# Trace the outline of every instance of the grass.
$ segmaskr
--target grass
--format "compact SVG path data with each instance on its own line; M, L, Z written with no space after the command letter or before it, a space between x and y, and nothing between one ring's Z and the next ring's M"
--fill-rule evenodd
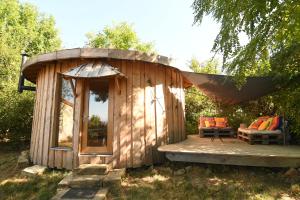
M0 199L11 200L29 200L38 199L43 200L49 199L55 194L58 182L62 179L65 174L64 171L53 170L49 170L44 174L40 176L32 177L29 178L21 175L21 169L16 166L18 156L20 152L9 151L5 151L1 150L0 153Z
M212 165L208 165L181 163L165 163L165 164L152 167L148 167L133 169L127 171L127 176L123 178L121 190L114 187L111 193L109 199L140 199L144 200L175 199L191 200L196 199L236 199L240 200L245 199L300 199L300 177L286 178L284 175L286 169L276 169L232 166ZM66 175L66 171L48 170L44 175L31 178L25 177L20 174L21 169L16 167L17 158L20 152L0 150L0 199L19 200L42 199L49 199L55 194L57 187L57 183ZM183 170L184 175L174 175L174 171Z
M167 163L163 165L148 168L129 170L127 175L122 182L122 188L120 192L114 192L112 198L117 199L141 199L145 200L150 199L181 199L185 200L200 199L236 199L240 200L245 199L282 199L286 198L293 199L300 199L300 177L288 178L284 176L286 169L274 169L247 167L228 166L216 165L208 165L177 163ZM185 169L186 174L175 176L173 172L180 169Z

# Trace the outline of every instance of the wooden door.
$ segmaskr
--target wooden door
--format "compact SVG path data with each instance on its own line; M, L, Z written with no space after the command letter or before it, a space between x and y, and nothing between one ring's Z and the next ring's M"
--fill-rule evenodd
M110 110L112 102L111 96L113 92L109 91L112 90L111 85L113 81L106 79L91 79L86 81L85 88L84 106L83 117L83 133L81 143L81 153L106 154L112 154L112 122L108 119L111 119L110 115L114 115Z

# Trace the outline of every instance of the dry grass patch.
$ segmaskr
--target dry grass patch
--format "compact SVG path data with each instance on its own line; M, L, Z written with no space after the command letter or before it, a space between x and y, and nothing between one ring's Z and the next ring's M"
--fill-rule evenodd
M0 154L0 199L13 200L29 200L38 199L43 200L49 199L55 194L58 182L62 179L65 174L65 171L47 171L44 175L40 176L32 177L26 177L21 175L21 170L16 166L18 155L19 157L19 152L15 152L11 151L5 152L1 151Z
M249 199L253 200L266 199L300 199L300 177L296 177L292 179L288 179L283 176L286 169L273 169L248 167L211 165L185 164L177 163L175 164L168 164L147 168L143 168L128 170L127 176L123 179L121 191L115 193L110 197L113 199L151 199L155 200L160 199L181 199L186 200L195 199ZM179 169L185 169L186 173L183 175L176 176L173 172ZM187 168L187 166L192 166Z

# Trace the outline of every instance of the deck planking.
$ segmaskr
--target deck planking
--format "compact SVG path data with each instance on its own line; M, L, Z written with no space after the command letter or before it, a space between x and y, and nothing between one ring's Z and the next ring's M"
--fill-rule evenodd
M217 138L213 141L209 138L201 138L197 135L190 135L187 140L178 143L161 146L157 149L161 152L165 152L168 159L172 161L195 162L203 163L222 164L235 165L252 166L275 167L300 167L300 146L290 145L250 145L243 141L232 138L222 138L223 142Z

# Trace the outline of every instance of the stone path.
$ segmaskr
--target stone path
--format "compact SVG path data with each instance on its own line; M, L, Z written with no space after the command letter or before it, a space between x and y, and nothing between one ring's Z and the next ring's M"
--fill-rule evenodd
M126 173L125 169L110 169L109 165L99 164L86 164L79 166L79 168L74 170L71 174L67 176L58 184L58 188L57 193L51 200L65 200L78 199L82 200L87 199L99 200L103 200L107 199L107 195L109 191L109 188L115 187L121 187L121 179Z

